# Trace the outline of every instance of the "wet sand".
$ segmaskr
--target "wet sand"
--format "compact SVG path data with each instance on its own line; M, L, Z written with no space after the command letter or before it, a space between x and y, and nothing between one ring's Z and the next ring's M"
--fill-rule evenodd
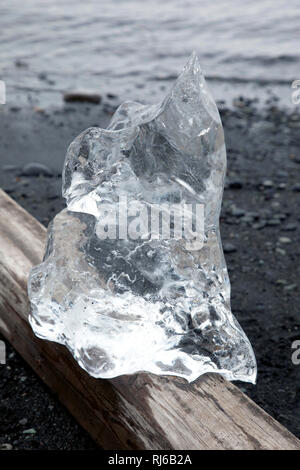
M300 215L299 211L300 191L300 113L279 109L273 101L262 110L256 110L255 103L237 98L232 109L221 108L228 154L228 170L221 217L221 229L224 249L232 286L232 310L252 343L258 362L258 381L256 386L240 383L236 384L257 403L300 438L300 367L292 364L292 342L300 338L299 293L300 257ZM60 173L67 145L79 132L92 125L106 126L114 107L108 102L100 105L72 104L45 110L2 107L0 113L0 187L45 225L64 205L61 195L61 180ZM53 395L13 349L8 345L7 366L0 366L0 444L8 443L15 449L91 449L97 447ZM34 176L37 172L23 167L30 162L38 162L47 166L42 175Z

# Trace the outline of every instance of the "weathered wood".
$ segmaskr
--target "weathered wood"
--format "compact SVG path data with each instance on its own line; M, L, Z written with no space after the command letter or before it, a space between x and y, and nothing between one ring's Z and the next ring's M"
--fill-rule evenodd
M0 190L0 331L45 382L57 395L79 422L101 446L107 449L252 449L300 449L300 441L249 399L234 386L217 375L205 375L195 383L189 384L177 378L160 377L143 373L132 376L126 376L109 381L92 378L77 365L66 348L54 343L43 341L35 337L27 320L29 308L27 293L27 276L32 266L39 263L43 255L46 231L36 220Z

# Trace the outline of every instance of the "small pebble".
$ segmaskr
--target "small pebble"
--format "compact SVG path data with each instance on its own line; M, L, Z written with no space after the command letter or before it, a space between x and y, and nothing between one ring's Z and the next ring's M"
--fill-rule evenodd
M233 106L240 108L242 108L246 106L246 103L243 97L241 96L242 97L234 98L232 102Z
M283 227L282 226L282 230L287 231L293 231L297 229L297 224L295 223L290 223L288 224Z
M96 93L92 93L85 91L75 91L71 92L66 92L63 97L64 101L67 102L87 102L95 104L99 104L101 101L101 97L100 95Z
M300 121L296 121L294 122L289 122L288 125L289 127L294 128L300 128ZM297 157L295 157L295 161L297 161ZM300 157L299 160L297 163L300 163Z
M224 253L232 253L237 251L237 249L233 244L229 243L224 243L223 247L224 251Z
M276 281L276 285L286 285L287 283L287 281L283 279L279 279L277 280Z
M259 217L259 213L254 211L248 211L246 215L255 219L258 219Z
M24 61L17 59L15 62L15 66L18 67L28 67L28 64Z
M41 114L45 114L45 110L42 108L37 106L35 107L34 108L34 112Z
M24 430L23 433L24 434L30 435L32 434L36 434L36 430L33 428L29 428L31 429Z
M300 183L296 183L298 184L295 184L292 188L293 191L296 192L300 192Z
M19 420L19 424L23 426L24 425L26 425L28 421L27 418L21 418L23 419Z
M279 214L274 214L273 217L273 219L278 219L282 220L286 219L286 214L278 213Z
M10 111L14 112L18 112L22 110L21 109L19 106L11 106L10 109Z
M296 289L297 288L297 284L292 284L284 286L284 290L287 291L291 291Z
M286 254L286 251L284 249L277 247L276 250L277 253L283 256L287 255Z
M2 443L4 444L0 444L0 450L12 450L13 448L13 446L9 443Z
M252 223L253 221L253 217L251 215L247 214L241 218L241 221L245 223Z
M280 219L271 219L267 221L267 225L270 226L275 226L280 225L281 222Z
M40 175L49 177L53 176L53 172L45 165L38 163L30 163L26 165L25 165L22 170L20 174L20 176L40 176Z
M266 188L270 188L273 187L273 182L270 180L267 180L263 181L262 185Z
M231 180L233 181L229 182L229 188L232 189L240 189L244 186L243 185L242 181L238 180Z
M288 244L292 242L292 240L290 238L286 237L280 237L279 239L279 243L284 244Z
M266 226L266 222L264 221L259 221L261 222L254 223L252 226L254 229L259 230L260 230Z
M277 172L277 176L282 177L288 177L288 172L287 172L283 170L278 170Z
M230 209L230 212L232 216L239 217L243 216L245 213L245 211L244 210L233 205Z

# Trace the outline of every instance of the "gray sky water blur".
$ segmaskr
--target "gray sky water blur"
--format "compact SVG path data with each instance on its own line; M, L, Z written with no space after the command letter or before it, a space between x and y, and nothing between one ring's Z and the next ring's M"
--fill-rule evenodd
M217 99L229 100L238 94L249 96L264 95L268 89L285 97L290 96L290 83L300 77L300 0L215 0L108 0L9 0L0 4L0 78L6 81L9 101L20 100L27 90L40 90L53 102L62 89L85 88L118 95L122 99L137 99L154 102L161 98L183 66L192 50L197 51L204 72Z

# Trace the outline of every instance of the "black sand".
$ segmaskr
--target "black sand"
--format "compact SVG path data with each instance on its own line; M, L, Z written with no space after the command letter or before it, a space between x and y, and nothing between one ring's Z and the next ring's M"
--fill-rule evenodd
M240 383L236 384L257 403L300 438L300 366L293 365L291 358L293 341L300 338L299 292L300 220L299 208L300 192L299 172L300 168L300 115L278 109L275 102L259 111L247 100L236 100L234 110L221 109L228 152L228 177L224 196L221 223L222 238L232 286L232 309L251 341L258 361L258 381L256 386ZM64 205L60 196L61 180L59 175L67 145L80 131L92 125L106 125L112 111L111 106L69 105L64 108L44 111L39 109L31 110L2 108L0 112L0 164L3 168L0 174L0 187L45 225ZM77 424L55 397L42 383L16 352L8 345L7 365L0 365L0 444L10 444L15 449L91 449L96 447L89 437ZM40 162L50 167L53 177L22 175L21 166L30 162ZM19 168L11 168L6 165L13 165Z

